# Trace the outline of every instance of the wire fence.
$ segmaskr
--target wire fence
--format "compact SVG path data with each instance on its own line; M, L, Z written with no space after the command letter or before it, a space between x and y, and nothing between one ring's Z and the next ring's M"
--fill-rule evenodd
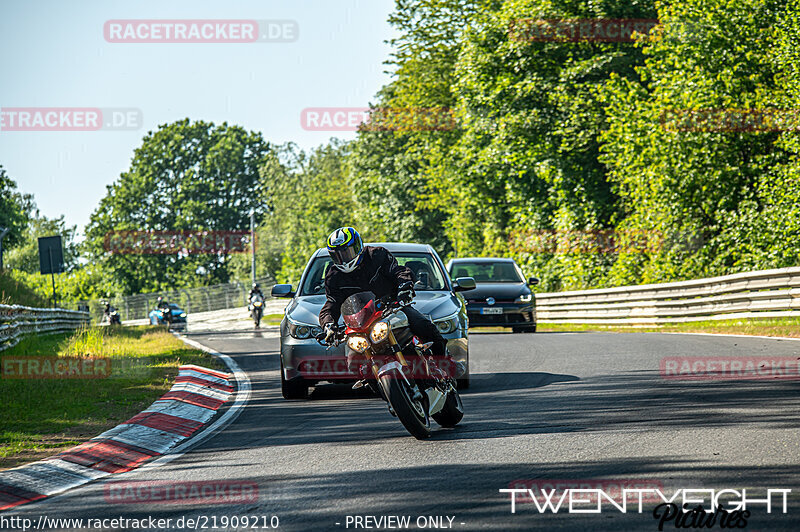
M235 282L211 286L141 294L111 298L109 302L116 308L123 320L146 319L151 311L155 308L158 297L162 297L169 303L175 303L188 313L204 312L246 306L248 303L247 299L251 286L250 282L237 281ZM95 322L100 322L104 315L104 304L102 300L78 301L79 308L89 312ZM275 283L274 277L268 276L256 280L265 295L265 299L269 299L270 289Z

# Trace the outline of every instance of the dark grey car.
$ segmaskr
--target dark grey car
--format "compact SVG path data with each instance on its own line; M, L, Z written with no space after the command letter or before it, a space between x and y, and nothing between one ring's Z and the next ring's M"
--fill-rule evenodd
M447 268L452 277L473 277L477 288L467 293L467 309L470 327L492 326L511 327L514 332L536 332L535 296L529 286L539 284L539 279L535 277L526 278L513 259L503 258L459 258L448 261Z
M325 300L324 275L331 263L327 248L321 248L313 254L306 267L296 290L290 285L276 285L272 290L272 296L291 298L281 324L281 376L283 396L287 398L305 397L308 387L321 382L341 382L354 381L358 378L347 370L344 346L327 349L314 338L321 332L318 317ZM455 360L463 362L468 370L458 382L459 388L469 387L468 325L465 299L458 292L471 289L475 284L470 278L451 281L438 254L430 245L402 243L379 243L370 245L386 247L400 263L414 272L416 296L412 305L423 314L431 318L448 342L448 350Z

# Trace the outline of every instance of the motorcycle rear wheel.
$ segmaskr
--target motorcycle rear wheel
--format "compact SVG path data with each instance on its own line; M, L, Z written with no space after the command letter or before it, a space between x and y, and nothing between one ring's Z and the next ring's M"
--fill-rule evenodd
M430 419L427 413L427 409L424 403L413 400L412 393L403 377L394 371L380 377L384 388L387 393L388 399L398 418L411 435L420 440L429 438L431 433Z

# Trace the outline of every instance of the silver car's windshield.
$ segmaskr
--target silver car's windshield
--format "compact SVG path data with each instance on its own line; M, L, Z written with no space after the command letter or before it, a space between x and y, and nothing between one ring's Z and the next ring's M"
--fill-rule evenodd
M460 261L454 263L451 267L451 273L453 278L464 277L472 277L477 282L502 283L518 283L525 281L520 275L514 263L507 261L487 262L489 261L472 262Z
M447 289L445 279L442 271L434 257L428 253L392 252L398 263L411 269L414 274L416 291L431 291ZM317 257L310 266L303 282L299 295L303 296L324 294L324 276L333 261L328 257Z

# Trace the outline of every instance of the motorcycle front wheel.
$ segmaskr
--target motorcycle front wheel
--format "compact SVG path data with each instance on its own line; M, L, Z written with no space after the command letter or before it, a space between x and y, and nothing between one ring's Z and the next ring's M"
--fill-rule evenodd
M394 370L382 376L381 381L390 403L398 418L411 435L420 440L429 438L431 432L430 419L427 413L426 405L420 400L414 400L412 391L401 375Z

